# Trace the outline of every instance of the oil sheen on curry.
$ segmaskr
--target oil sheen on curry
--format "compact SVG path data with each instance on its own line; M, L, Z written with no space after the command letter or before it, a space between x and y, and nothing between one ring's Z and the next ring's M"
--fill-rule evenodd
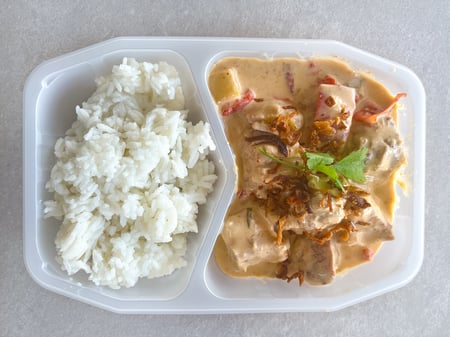
M214 254L219 267L227 274L234 277L251 277L276 278L289 281L297 278L300 285L305 281L313 285L330 284L338 273L371 260L384 241L393 239L392 221L395 201L395 187L396 174L405 161L402 144L397 127L397 102L407 94L401 93L394 96L383 86L367 75L356 72L343 62L331 58L304 60L294 59L263 60L252 58L224 58L214 65L209 75L209 88L222 117L228 140L234 153L238 178L235 195L225 218L222 231L215 245Z

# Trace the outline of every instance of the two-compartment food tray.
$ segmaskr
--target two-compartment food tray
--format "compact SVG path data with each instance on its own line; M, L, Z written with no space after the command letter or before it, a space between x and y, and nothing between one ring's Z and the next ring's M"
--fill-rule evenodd
M321 311L337 310L398 288L408 283L417 273L422 263L424 226L425 96L421 82L410 70L396 63L335 41L218 38L123 37L110 40L52 59L39 66L30 74L24 89L24 170L24 255L27 268L34 280L44 287L57 293L116 312L125 313L225 313L248 312ZM409 188L407 193L400 192L394 221L395 241L385 243L372 262L338 276L332 284L320 287L305 285L299 287L297 282L286 283L278 280L237 279L224 275L217 266L211 253L220 230L225 213L234 193L236 177L232 153L226 140L222 122L209 92L207 82L209 71L216 61L226 56L255 57L266 59L281 57L336 57L347 62L355 69L368 72L392 92L408 92L403 109L399 114L399 128L405 144L408 162L406 173ZM150 280L142 280L133 288L116 290L97 286L88 281L87 275L81 272L70 277L63 271L55 260L56 252L54 241L59 224L55 219L45 219L43 215L43 201L52 197L44 188L54 162L53 150L56 139L62 136L75 119L75 106L86 100L95 89L95 77L108 74L114 64L119 64L123 57L133 57L140 61L154 62L164 60L176 67L180 74L191 121L206 120L211 124L213 136L218 148L211 156L215 163L218 176L214 191L209 197L207 205L201 207L198 220L199 234L189 234L187 266L166 277Z

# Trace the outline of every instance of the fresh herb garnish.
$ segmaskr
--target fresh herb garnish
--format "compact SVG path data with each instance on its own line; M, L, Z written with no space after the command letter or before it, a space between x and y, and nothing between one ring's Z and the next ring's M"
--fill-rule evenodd
M365 182L366 179L364 173L365 165L365 161L367 156L368 150L367 148L362 148L358 150L353 152L352 152L334 165L335 169L341 174L345 177L356 182Z
M368 150L364 148L352 152L336 163L334 157L326 153L304 152L307 159L305 167L289 161L281 159L269 153L264 148L258 148L259 152L273 160L285 166L301 170L309 169L311 171L323 173L331 179L340 190L345 191L340 176L356 182L365 182L365 177L364 173L365 167L365 162Z
M288 161L280 158L267 152L264 148L260 147L258 147L258 151L267 157L280 164L284 165L284 166L300 170L303 170L307 168L303 166L301 166L293 162Z
M343 191L344 191L344 187L342 183L339 178L338 174L334 166L330 164L335 160L333 159L329 164L319 163L317 165L315 159L308 159L307 164L308 167L311 171L320 172L326 175L334 182L337 187ZM307 153L305 153L307 157L313 153L305 152Z
M330 155L326 153L321 153L305 152L305 154L308 160L307 163L307 167L311 170L315 170L314 168L320 165L329 165L333 163L335 159Z

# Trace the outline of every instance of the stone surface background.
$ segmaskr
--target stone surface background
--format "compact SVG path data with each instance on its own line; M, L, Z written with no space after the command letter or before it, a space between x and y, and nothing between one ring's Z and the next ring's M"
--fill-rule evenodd
M448 80L450 73L450 4L447 0L426 1L422 0L306 1L172 1L82 1L78 0L50 1L4 0L0 6L0 78L2 83L0 95L0 336L295 336L445 336L450 329L450 262L449 188L450 148L450 94ZM47 291L35 283L26 271L23 260L22 227L22 96L25 79L36 66L46 60L113 37L132 36L213 36L335 39L403 64L411 69L422 79L427 95L426 221L425 257L422 269L414 280L405 287L363 303L332 313L233 314L225 315L117 315Z

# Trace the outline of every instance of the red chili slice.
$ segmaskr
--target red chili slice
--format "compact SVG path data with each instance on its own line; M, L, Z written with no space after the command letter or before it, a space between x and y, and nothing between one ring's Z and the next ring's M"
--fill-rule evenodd
M290 94L294 94L295 85L295 81L294 76L292 72L291 66L289 64L285 64L284 66L285 74L285 79L289 89Z
M234 100L225 104L222 108L222 115L224 116L228 116L237 111L243 108L247 105L254 100L255 96L252 90L248 89L247 90L244 95L240 98Z
M353 118L357 121L373 124L377 122L378 117L388 113L393 107L402 97L406 97L408 95L405 93L400 93L395 96L393 100L388 107L383 110L379 111L375 111L377 110L371 105L370 104L366 106L362 109L358 111L356 111Z
M321 79L320 83L323 84L330 84L334 85L338 83L337 82L336 79L329 75L325 76L325 77Z

